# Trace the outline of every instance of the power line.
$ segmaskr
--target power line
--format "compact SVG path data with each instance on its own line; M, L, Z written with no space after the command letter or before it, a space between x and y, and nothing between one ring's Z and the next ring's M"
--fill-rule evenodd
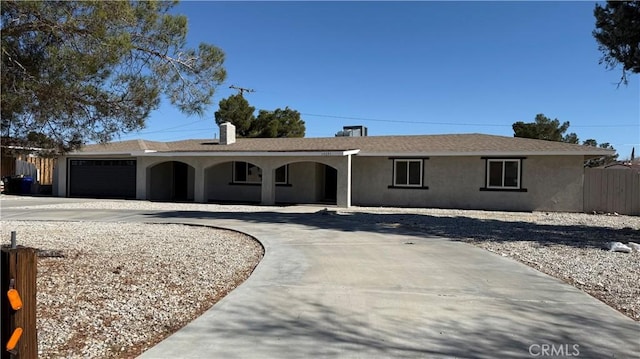
M512 124L497 124L475 123L465 123L443 122L420 121L398 120L379 119L356 117L343 116L319 114L301 113L301 115L307 116L354 120L363 121L398 123L427 124L425 125L442 125L465 126L481 126L504 127L512 127ZM619 127L637 127L639 124L608 124L606 125L572 125L573 128L587 128L594 127L592 128Z
M474 126L488 126L511 127L511 125L497 124L462 123L440 122L419 121L397 120L375 119L370 118L354 117L343 116L327 115L319 114L301 113L301 115L317 117L321 117L342 119L346 119L364 121L382 122L397 123L427 124L432 125L451 125Z

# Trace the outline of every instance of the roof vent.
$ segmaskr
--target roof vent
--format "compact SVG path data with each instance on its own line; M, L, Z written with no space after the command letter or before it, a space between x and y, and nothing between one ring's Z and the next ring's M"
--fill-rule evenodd
M220 125L220 139L219 144L223 145L227 145L232 144L236 142L236 135L235 126L231 123L229 122L225 122Z

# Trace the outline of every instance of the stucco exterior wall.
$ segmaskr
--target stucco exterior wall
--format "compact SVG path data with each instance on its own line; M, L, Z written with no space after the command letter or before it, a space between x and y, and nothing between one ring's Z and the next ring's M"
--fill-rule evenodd
M537 210L579 212L583 210L583 156L528 156L522 160L522 186L527 192L491 191L480 191L485 185L485 160L479 156L431 157L424 161L424 184L429 189L388 188L393 182L392 173L393 161L386 157L351 156L352 171L349 173L349 157L335 156L319 157L289 156L257 157L219 157L137 156L136 198L149 199L149 188L165 188L170 191L172 174L170 169L154 171L154 175L150 176L150 168L162 162L179 161L189 164L187 185L189 194L196 202L225 201L259 202L264 204L283 203L320 203L324 197L324 164L338 170L336 205L390 206L526 211ZM265 170L274 171L269 180L274 189L272 193L261 185L228 185L232 180L232 164L234 160L250 162ZM67 169L65 157L58 160L57 177L54 186L59 196L66 196ZM275 169L289 163L289 186L275 186Z
M337 197L337 204L341 206L350 206L349 190L347 186L350 174L347 158L340 156L314 157L299 156L247 157L210 157L206 156L190 157L173 156L169 157L157 156L142 156L137 158L138 162L136 195L138 199L147 199L149 183L148 169L157 164L168 161L178 161L186 163L195 170L189 170L189 194L193 185L194 198L195 202L223 201L260 202L266 204L272 204L276 201L286 203L314 203L321 199L323 194L322 163L338 170ZM264 183L260 185L228 185L232 180L232 164L233 160L248 162L260 167L263 172L267 170L274 171L271 177L271 181L275 181L275 169L286 164L290 164L290 179L291 187L274 186L274 191L269 195L267 190L263 189Z
M582 184L583 169L581 156L530 156L522 160L522 186L527 192L491 191L480 191L485 185L485 160L480 157L432 157L424 161L424 183L429 189L388 188L392 183L392 170L393 162L390 158L356 157L353 161L353 194L352 201L354 205L451 208L520 211L529 211L538 210L579 212L583 209Z
M205 170L205 179L206 201L224 201L247 202L260 202L261 198L261 188L260 184L250 184L231 185L233 173L233 162L227 162L210 167Z
M166 162L154 166L148 169L147 172L148 190L147 199L154 200L167 200L172 197L173 175L173 167L172 162Z
M321 200L323 182L321 182L322 178L322 165L314 162L297 162L289 164L289 170L288 177L290 186L284 186L276 185L276 202L283 203L315 203Z

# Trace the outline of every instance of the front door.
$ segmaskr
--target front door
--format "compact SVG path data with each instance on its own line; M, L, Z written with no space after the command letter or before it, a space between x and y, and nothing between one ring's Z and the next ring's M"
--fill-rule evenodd
M335 202L337 197L337 170L329 166L324 165L324 201Z
M174 189L173 197L172 201L188 201L188 165L184 163L180 162L173 162L173 191Z

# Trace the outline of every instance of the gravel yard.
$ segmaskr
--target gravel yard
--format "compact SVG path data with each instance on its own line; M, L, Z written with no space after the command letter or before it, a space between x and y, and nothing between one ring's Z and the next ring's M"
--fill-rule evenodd
M253 238L234 232L204 227L166 224L59 222L21 222L2 221L2 238L8 238L11 230L19 232L19 244L64 255L64 257L38 257L37 294L37 321L39 358L89 358L134 357L193 320L248 277L262 257L263 249Z
M196 317L246 278L261 258L263 248L251 238L234 232L195 226L122 223L46 222L2 222L2 236L7 239L9 230L19 231L19 243L41 249L62 251L64 258L39 258L38 291L38 325L40 357L130 357L140 353ZM388 230L418 232L425 237L441 236L480 247L500 255L510 257L575 286L608 304L636 321L640 321L640 252L614 253L602 249L607 241L640 242L640 217L626 216L537 212L525 213L478 211L354 207L349 209L332 209L328 211L345 220L377 225ZM38 206L38 208L111 209L143 209L148 210L245 212L257 211L307 212L309 216L321 211L323 207L276 207L199 204L157 203L141 201L102 201Z

